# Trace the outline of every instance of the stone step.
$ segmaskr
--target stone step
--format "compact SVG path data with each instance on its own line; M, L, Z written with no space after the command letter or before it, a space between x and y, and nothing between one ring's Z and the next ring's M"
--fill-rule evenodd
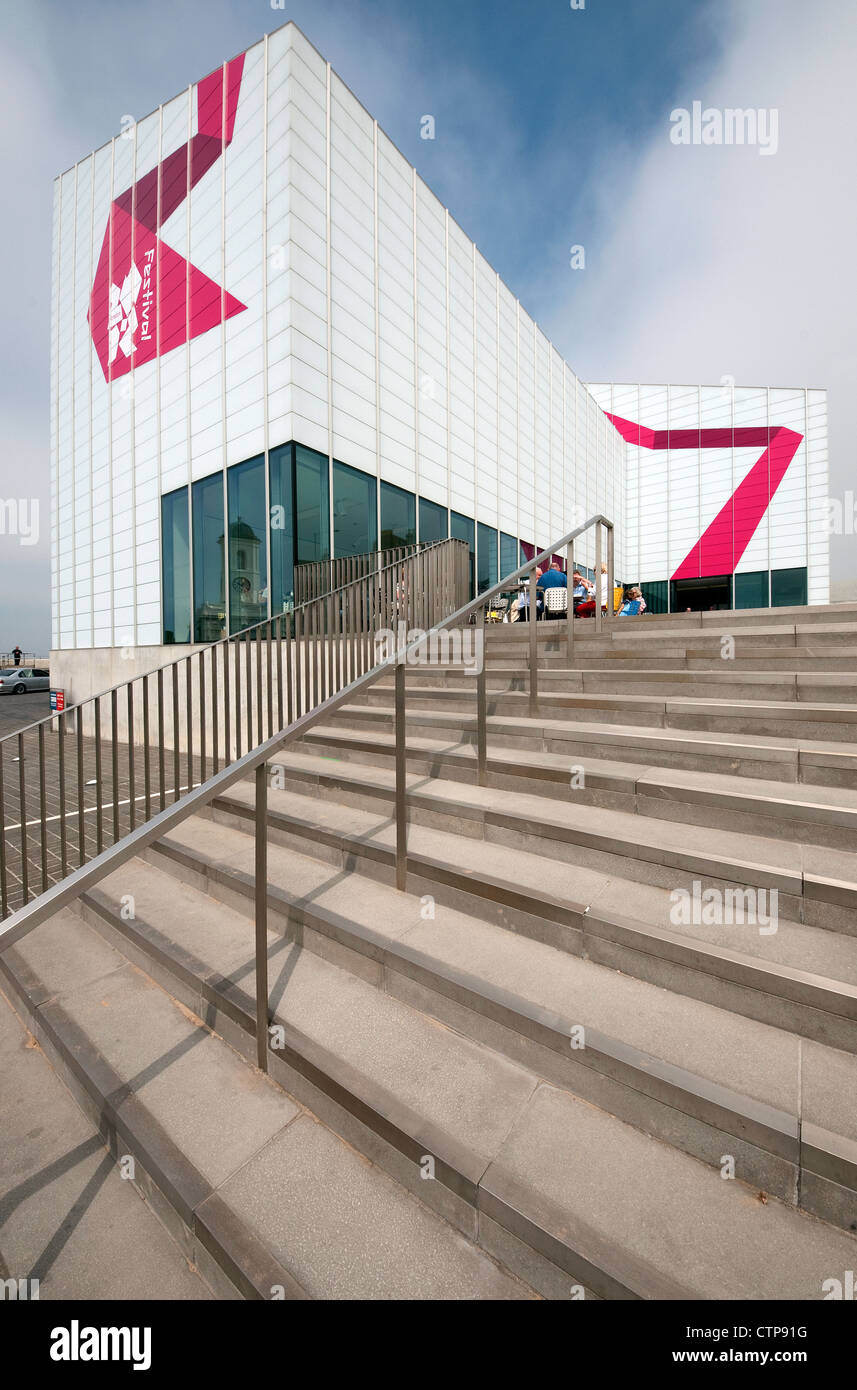
M673 888L689 886L696 879L779 893L779 911L791 918L857 937L857 880L852 852L696 825L597 806L565 803L523 791L511 799L505 790L408 773L407 799L410 822L448 830L471 840L493 842L526 849L551 859L603 867L639 881ZM344 811L371 806L388 815L395 798L395 771L321 757L289 749L277 756L278 782L300 794L339 802Z
M517 842L513 859L504 844L483 839L475 857L471 839L413 821L408 828L408 890L535 940L614 967L635 976L849 1052L857 1051L857 939L791 919L781 906L775 932L763 931L736 912L702 913L697 898L710 882L670 873L662 882L643 882L638 866L630 862L625 878L610 857L592 855L584 864L553 859L548 870L542 853ZM296 791L270 791L269 842L338 865L344 873L395 882L395 831L388 814L328 799L331 793L322 786L310 812L306 805L306 782ZM210 814L219 823L252 833L253 789L242 783L216 802ZM205 850L200 840L189 855L170 836L151 853L174 859L180 873L194 875ZM203 885L218 881L217 893L248 895L252 878L237 887L234 875L221 864L209 864ZM677 881L690 896L679 900L675 890Z
M725 1145L741 1149L740 1177L795 1205L800 1197L800 1168L815 1176L803 1186L815 1212L842 1223L855 1205L857 1170L844 1160L857 1133L848 1098L857 1084L857 1058L648 984L439 904L427 920L422 902L378 881L361 880L359 887L336 866L272 845L269 850L269 915L288 938L391 995L627 1121L719 1167ZM169 837L169 850L158 858L126 869L86 898L90 921L133 936L143 950L169 951L162 923L177 916L192 921L199 916L187 899L202 888L224 901L253 917L253 842L234 828L191 819ZM211 907L199 942L182 934L178 971L189 950L203 953L194 987L235 978L217 955ZM368 996L360 1006L351 998L352 1028L379 1031ZM314 985L306 1017L324 1009L325 983L305 967ZM801 1153L801 1134L812 1124L830 1134L822 1157L822 1135L813 1133L812 1152ZM244 979L244 1029L252 1029L252 980ZM135 896L135 922L126 929L120 912L124 894ZM838 1110L833 1108L825 1078L837 1077ZM345 997L352 986L330 982L330 999ZM305 1028L304 1014L285 1011L292 1028ZM167 885L154 864L170 869L180 882ZM292 963L284 1002L294 1001ZM230 1008L237 998L231 982L227 989ZM188 869L195 878L195 889L185 886Z
M487 748L486 786L517 792L523 791L578 805L593 805L717 828L731 829L845 850L857 850L857 790L816 786L708 772L667 770L642 763L557 752L546 754L508 748L503 741L492 740ZM300 742L291 745L321 757L390 769L395 764L395 736L392 730L357 731L340 725L337 719L311 728ZM476 745L409 735L406 745L410 772L472 783L477 780Z
M134 1158L136 1185L224 1297L277 1298L512 1298L532 1296L530 1291L381 1169L364 1158L202 1023L199 1009L179 1003L117 948L70 910L56 915L0 957L3 982L67 1085L97 1125L107 1127L115 1155ZM180 937L189 925L162 905L161 922ZM217 908L199 895L199 913L217 931ZM223 946L246 957L247 943L236 938Z
M774 655L792 653L798 656L806 648L824 651L831 655L857 647L857 623L839 623L755 625L723 623L720 629L700 626L688 628L675 625L666 628L644 622L640 624L615 623L598 634L576 619L573 634L574 649L586 654L608 653L620 649L652 653L674 649L690 649L706 654L721 651L724 637L733 637L737 651L748 649ZM484 637L486 650L517 652L529 643L528 624L485 625ZM536 625L538 645L555 646L565 651L567 645L567 623L548 620Z
M644 651L634 650L632 646L616 646L598 651L585 652L576 644L570 661L564 643L538 647L538 667L540 671L589 670L613 669L644 672L654 667L662 671L672 670L752 673L783 672L792 673L837 672L852 673L857 682L857 648L808 647L777 651L766 648L737 649L733 656L723 657L719 646L707 652L697 648L673 645L659 646L654 651L648 643ZM490 646L485 648L485 663L487 671L503 671L513 665L519 669L523 652L511 647L496 650Z
M652 766L725 773L741 777L765 777L780 781L857 789L857 746L829 741L714 732L554 719L494 715L486 720L490 747L496 742L504 750L530 750L544 753L612 760L626 758ZM430 708L406 710L408 736L442 740L446 744L476 740L476 715ZM393 730L393 707L355 704L343 705L336 714L336 727L358 731Z
M857 706L852 704L719 698L661 697L631 693L560 693L541 689L538 696L536 714L541 718L597 720L607 723L633 723L653 727L747 734L780 734L792 738L857 743ZM434 709L473 714L476 690L436 686L422 689L412 685L407 696L408 711ZM525 691L491 691L487 711L494 715L529 715L529 694ZM393 709L393 687L380 681L354 696L354 702L376 708Z
M539 671L539 688L546 694L611 694L627 689L642 697L650 694L685 695L690 698L702 698L714 690L717 698L750 701L841 703L854 706L857 718L857 680L851 672L763 672L728 669L706 670L630 670L612 667L587 670L548 667ZM473 692L475 672L460 667L428 665L406 667L406 686L415 690L458 690L469 693ZM529 671L519 662L509 667L486 667L486 681L488 692L529 691ZM383 674L374 688L391 688L394 678L391 672ZM732 663L722 663L723 668L730 668Z
M107 1137L74 1101L44 1053L4 995L0 993L0 1129L4 1138L0 1152L0 1226L2 1233L0 1280L18 1280L18 1299L59 1300L209 1300L214 1295L187 1253L175 1242L131 1181L125 1180L107 1145Z

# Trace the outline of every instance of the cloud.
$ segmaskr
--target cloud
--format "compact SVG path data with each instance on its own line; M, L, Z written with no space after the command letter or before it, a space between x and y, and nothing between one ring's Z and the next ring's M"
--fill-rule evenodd
M664 103L663 122L640 152L624 148L589 174L588 189L599 208L600 237L586 248L586 271L568 273L565 289L538 276L529 287L530 298L546 306L543 325L580 374L589 380L715 382L728 373L741 385L816 386L829 388L831 494L840 496L853 482L857 407L853 383L857 370L852 307L857 301L857 188L853 173L857 129L852 80L857 63L857 7L806 4L801 0L731 0L716 7L733 41L713 66L705 62L687 73L671 101ZM711 107L776 108L779 113L779 152L766 157L750 146L675 146L669 138L671 108L689 107L696 98ZM854 538L831 538L832 577L857 577Z

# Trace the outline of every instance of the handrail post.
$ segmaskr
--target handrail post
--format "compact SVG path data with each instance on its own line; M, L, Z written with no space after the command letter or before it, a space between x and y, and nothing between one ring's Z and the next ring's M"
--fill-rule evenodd
M268 995L268 962L267 917L268 884L267 865L267 763L262 763L256 768L255 777L255 972L256 994L256 1039L257 1064L261 1071L267 1071Z
M395 668L395 761L396 783L395 805L396 817L396 886L399 891L405 891L407 878L407 828L406 805L406 731L405 670L404 659L397 659Z
M537 637L537 595L536 568L535 563L530 571L530 576L528 592L527 613L529 628L529 710L531 717L535 717L537 713L538 694Z
M615 562L614 539L614 528L611 522L607 528L607 568L608 590L607 617L608 623L613 619L614 613Z
M602 628L602 577L601 573L602 555L602 525L599 517L595 529L595 633L600 635Z
M570 540L567 547L567 614L566 618L567 636L567 659L570 667L572 665L574 652L574 606L573 583L574 561L574 541Z
M478 785L485 786L487 778L487 705L485 651L485 609L478 610L481 620L481 627L477 626L477 641L478 645L477 658L477 769Z

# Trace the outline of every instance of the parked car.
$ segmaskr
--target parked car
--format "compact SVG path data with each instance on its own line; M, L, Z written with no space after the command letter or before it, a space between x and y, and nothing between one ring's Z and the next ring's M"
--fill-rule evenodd
M49 670L42 668L20 667L0 670L0 695L7 694L22 694L30 691L41 690L48 690L50 686Z

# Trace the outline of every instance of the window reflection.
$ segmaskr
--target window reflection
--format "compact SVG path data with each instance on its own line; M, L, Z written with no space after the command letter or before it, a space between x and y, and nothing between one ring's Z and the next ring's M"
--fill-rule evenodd
M234 634L267 618L267 578L265 468L264 455L230 468L227 473L228 519L228 553L230 629Z
M186 486L162 497L163 640L165 644L186 643L190 642L190 574L189 541L188 491Z
M223 475L218 473L193 483L192 498L194 605L194 641L206 643L216 641L225 634L224 537Z

